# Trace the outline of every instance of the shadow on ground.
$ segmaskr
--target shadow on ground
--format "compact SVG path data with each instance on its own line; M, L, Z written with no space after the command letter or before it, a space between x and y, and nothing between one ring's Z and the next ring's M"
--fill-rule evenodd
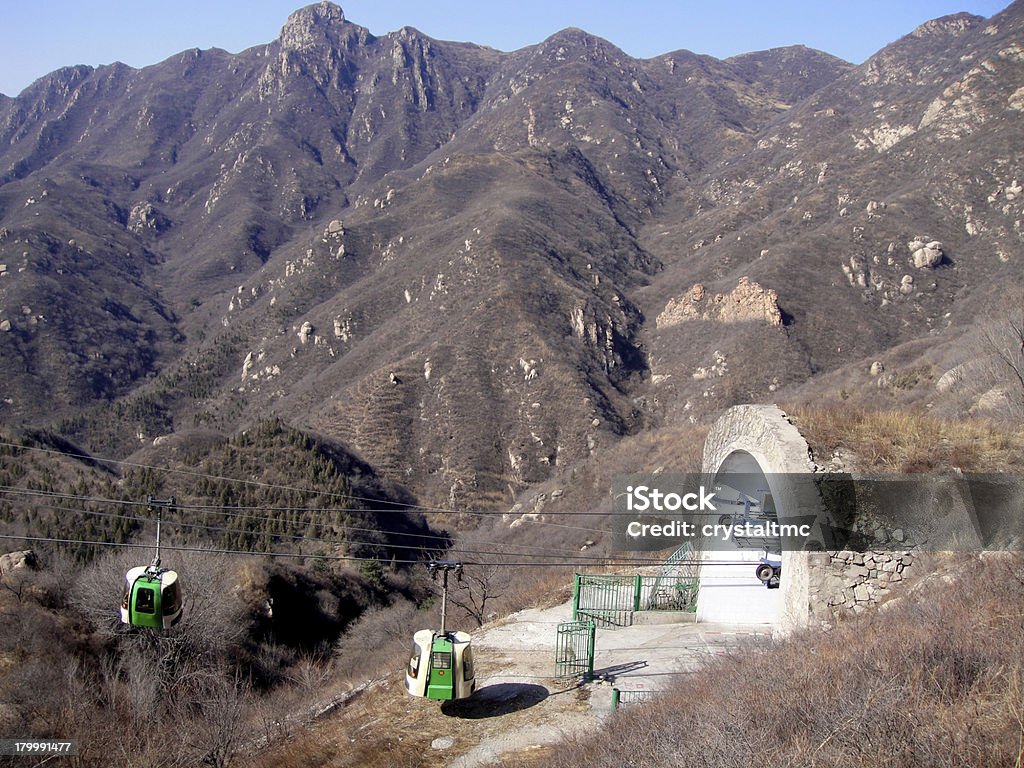
M548 689L541 685L522 683L502 683L483 687L470 698L457 701L444 701L441 706L441 711L444 715L466 719L480 719L500 716L530 708L546 699L550 693Z
M614 682L618 676L624 675L649 667L648 661L642 660L633 662L625 663L594 670L592 674L592 678L609 682Z

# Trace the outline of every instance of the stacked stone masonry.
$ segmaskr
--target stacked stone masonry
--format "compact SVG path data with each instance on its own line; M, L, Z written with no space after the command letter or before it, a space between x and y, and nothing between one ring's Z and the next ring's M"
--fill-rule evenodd
M810 570L811 574L809 592L812 621L829 624L845 615L861 613L886 601L911 577L915 556L911 550L898 551L869 551L865 552L835 551L811 556L815 561Z

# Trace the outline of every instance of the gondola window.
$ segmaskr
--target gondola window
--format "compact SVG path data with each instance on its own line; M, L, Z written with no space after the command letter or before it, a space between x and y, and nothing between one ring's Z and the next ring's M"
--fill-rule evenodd
M136 612L153 614L154 612L154 590L146 588L141 588L137 591L135 607Z
M434 652L432 655L431 664L433 669L450 669L452 665L452 654L449 652Z
M422 654L422 650L419 646L414 644L409 664L409 675L415 678L418 674Z

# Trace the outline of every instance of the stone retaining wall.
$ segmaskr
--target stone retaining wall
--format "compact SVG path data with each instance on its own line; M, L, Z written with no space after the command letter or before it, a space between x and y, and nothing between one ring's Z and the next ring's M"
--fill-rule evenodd
M814 622L830 625L845 615L858 614L878 605L891 597L904 586L903 582L908 581L916 575L914 564L917 557L912 550L890 552L863 552L841 551L810 555L812 561L809 566L811 581L809 588L810 608L809 617Z

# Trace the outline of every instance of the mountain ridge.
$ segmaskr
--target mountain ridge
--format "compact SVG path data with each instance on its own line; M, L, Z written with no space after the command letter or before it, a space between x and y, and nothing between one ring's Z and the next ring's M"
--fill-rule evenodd
M3 384L0 421L8 425L59 426L82 444L127 455L163 434L202 427L234 434L260 412L342 439L387 478L406 484L430 503L498 505L627 435L672 418L707 418L736 399L755 399L929 335L953 349L962 333L944 313L967 320L993 291L1013 290L1020 245L1016 181L1024 172L1009 116L1020 85L1020 2L988 21L961 13L923 25L858 66L798 45L719 60L681 50L642 61L579 29L568 29L516 52L434 40L409 27L375 37L326 2L291 13L276 41L240 52L188 50L149 67L65 68L0 104L0 358L12 373ZM695 285L710 298L731 296L744 277L776 298L779 326L692 319L660 328L654 319ZM917 268L910 242L940 242L938 263Z

